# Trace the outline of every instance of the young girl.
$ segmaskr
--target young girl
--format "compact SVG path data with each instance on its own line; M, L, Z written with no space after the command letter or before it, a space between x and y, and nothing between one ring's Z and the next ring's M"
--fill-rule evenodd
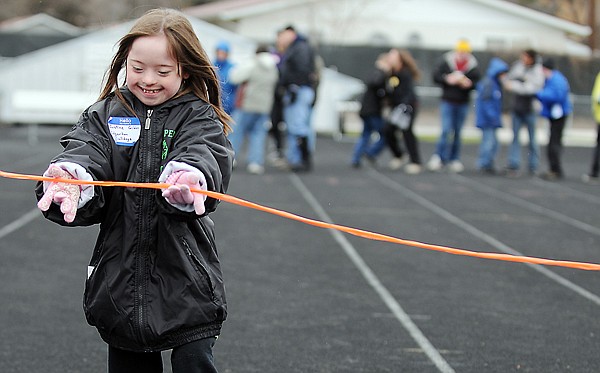
M84 298L84 309L87 320L108 344L108 372L162 372L161 350L172 349L171 362L174 372L215 372L211 351L227 313L221 270L215 244L213 221L206 215L216 209L218 201L191 192L190 187L225 193L230 179L233 153L226 137L228 117L220 106L219 84L214 69L187 19L177 11L162 9L147 12L120 41L99 100L85 111L73 129L60 140L65 150L53 159L45 175L62 178L140 182L158 182L173 184L163 192L150 189L89 187L57 182L40 183L36 189L39 207L48 219L67 226L83 226L100 223L100 231L89 266ZM126 85L118 87L122 69Z

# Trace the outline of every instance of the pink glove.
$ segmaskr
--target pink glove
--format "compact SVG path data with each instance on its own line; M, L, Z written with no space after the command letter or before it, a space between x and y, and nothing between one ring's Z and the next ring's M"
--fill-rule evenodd
M80 186L75 184L70 184L62 182L51 182L49 186L40 200L37 205L40 210L44 211L48 210L52 202L60 205L60 210L64 215L65 222L70 223L74 221L80 196ZM50 165L48 169L43 175L63 179L75 179L72 175L58 166L54 165Z
M199 215L204 214L205 210L204 203L206 196L202 194L192 192L190 188L206 190L206 186L201 186L199 182L200 176L195 173L187 171L177 171L170 175L164 183L173 184L162 192L162 196L172 205L193 205L195 213Z

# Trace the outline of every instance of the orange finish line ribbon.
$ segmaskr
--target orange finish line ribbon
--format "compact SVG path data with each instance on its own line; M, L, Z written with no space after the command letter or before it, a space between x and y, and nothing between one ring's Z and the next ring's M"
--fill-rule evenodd
M206 195L206 196L237 205L257 210L325 229L333 229L356 236L368 239L410 246L430 250L444 252L449 254L467 256L485 259L563 267L586 270L600 271L600 264L572 261L557 260L534 257L488 252L478 252L409 240L402 239L386 235L349 227L320 221L300 216L284 211L264 206L229 195L211 191L206 191L193 188L192 192ZM34 175L11 173L0 170L0 176L13 179L25 180L59 182L80 185L91 185L105 187L116 187L158 189L166 189L171 184L159 183L144 183L109 181L88 181L73 179L64 179Z

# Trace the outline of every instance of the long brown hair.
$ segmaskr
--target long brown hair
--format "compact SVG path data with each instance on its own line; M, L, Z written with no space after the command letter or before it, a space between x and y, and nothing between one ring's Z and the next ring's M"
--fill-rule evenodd
M118 81L119 74L126 65L127 57L134 41L138 38L144 36L152 36L163 33L167 38L170 50L180 69L180 76L189 75L184 81L180 90L176 96L192 93L212 106L223 124L225 133L230 131L229 123L231 119L222 108L220 86L216 71L202 46L189 21L181 12L171 9L162 8L150 10L137 20L130 31L117 42L119 47L105 76L105 83L100 95L99 100L104 99L114 92L117 97L131 109L120 92Z
M407 68L415 81L419 80L421 76L421 72L415 60L412 55L408 50L402 49L396 49L399 53L400 59L402 63L403 68Z

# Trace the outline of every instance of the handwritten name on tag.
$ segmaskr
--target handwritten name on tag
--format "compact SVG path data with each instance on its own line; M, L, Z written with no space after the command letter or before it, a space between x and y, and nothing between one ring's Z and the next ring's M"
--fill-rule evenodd
M108 120L108 124L109 130L116 144L122 146L133 146L140 137L141 127L139 118L135 117L110 117Z

